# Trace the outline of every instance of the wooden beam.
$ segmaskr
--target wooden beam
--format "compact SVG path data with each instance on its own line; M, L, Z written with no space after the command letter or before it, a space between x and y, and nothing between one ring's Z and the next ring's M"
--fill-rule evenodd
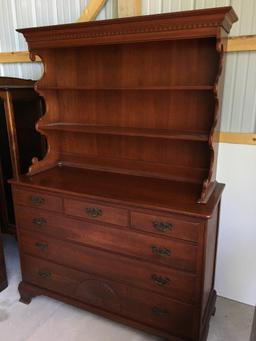
M141 15L141 11L142 7L141 0L117 0L118 2L118 17L124 17L137 16Z
M228 39L227 50L226 52L235 52L252 51L256 51L256 35L249 35L251 36L246 36L232 37ZM141 0L133 0L127 1L122 0L118 0L118 16L120 17L138 15L141 13ZM4 52L0 53L0 63L18 63L31 62L28 51L19 51L17 52ZM79 19L78 21L94 20L92 19L97 16L98 13L102 7L106 3L106 0L97 0L94 2L90 2ZM91 3L96 4L101 7L92 7ZM35 61L39 62L42 60L37 56ZM86 12L88 8L88 12Z
M244 36L232 37L228 39L227 50L227 52L233 52L252 51L256 51L256 35L251 35L247 36Z
M86 7L77 21L78 22L82 22L91 21L95 19L96 19L97 16L102 8L103 8L107 1L105 0L90 0Z
M18 63L31 62L30 58L29 57L29 52L27 51L20 51L16 52L6 52L0 53L0 63ZM41 60L37 55L36 60L38 62L42 61Z
M219 142L224 143L239 144L256 145L256 133L243 133L225 132L220 132L219 141Z

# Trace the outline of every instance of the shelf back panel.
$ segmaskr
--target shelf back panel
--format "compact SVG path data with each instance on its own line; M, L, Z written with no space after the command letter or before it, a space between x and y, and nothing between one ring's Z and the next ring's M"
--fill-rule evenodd
M212 125L215 103L212 91L171 91L167 90L155 91L151 90L147 91L121 91L119 90L107 91L102 90L98 91L93 90L83 91L66 91L62 90L58 92L59 114L59 121L69 123L71 122L76 123L107 126L143 128L165 129L191 131L202 131L208 133ZM44 91L45 97L51 97L51 91ZM49 110L56 110L55 105ZM51 119L54 116L50 115ZM50 101L48 101L50 107Z
M109 168L111 168L111 160L114 160L113 168L118 168L115 164L119 164L121 169L132 172L136 174L138 167L135 163L139 164L148 175L157 173L162 177L172 178L172 172L174 177L179 177L177 169L182 169L183 174L181 178L190 182L201 182L206 173L209 166L210 158L208 142L166 140L137 137L98 135L68 132L58 132L61 141L60 150L61 155L67 155L73 164L78 166L84 158L91 158L90 163L96 166L99 160L108 160ZM51 133L56 137L56 132L48 132L51 137ZM191 179L191 174L195 174L192 180ZM66 161L65 156L61 161Z
M202 39L191 39L151 42L116 45L89 46L65 49L61 49L38 51L38 53L43 59L45 66L45 74L43 79L40 83L41 87L51 86L64 87L90 87L94 88L109 87L125 88L128 87L190 85L213 85L215 80L218 69L218 55L216 49L216 38Z

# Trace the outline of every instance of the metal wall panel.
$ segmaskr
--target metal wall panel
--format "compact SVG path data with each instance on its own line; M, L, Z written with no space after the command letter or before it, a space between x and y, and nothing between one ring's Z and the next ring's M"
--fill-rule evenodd
M27 46L22 35L15 32L15 28L58 24L74 22L78 17L87 4L88 0L0 0L0 51L5 52L26 50ZM227 57L226 68L224 96L221 129L222 131L245 132L256 132L256 52L242 52L240 53L228 53ZM142 14L148 14L178 11L211 7L215 7L232 5L239 16L239 21L232 27L231 36L241 35L256 34L256 0L142 0ZM40 63L24 63L20 64L0 64L0 75L5 76L22 77L26 78L39 79L42 73L42 67ZM102 10L96 20L112 18L115 10L116 0L108 0L107 4Z
M240 52L238 53L227 53L225 80L224 97L222 109L221 131L244 132L256 132L256 52ZM143 14L147 14L178 11L196 9L218 7L232 5L239 17L239 21L233 25L230 35L232 36L256 34L256 0L142 0L142 10Z
M87 4L88 0L0 0L0 52L20 51L27 50L27 45L22 35L17 33L14 29L19 28L51 25L69 23L76 21ZM0 76L20 77L34 79L39 79L41 76L43 71L41 63L16 63L14 64L0 64ZM111 0L109 0L107 4L102 10L98 16L97 20L102 19L109 19L113 17L114 5Z
M256 52L244 52L242 53L229 53L227 57L225 79L225 83L222 110L222 116L221 129L222 131L241 132L256 132L256 56Z
M143 14L149 14L167 12L172 12L177 11L197 9L215 7L227 6L231 4L231 0L142 0L142 10Z
M232 5L239 17L239 22L233 25L231 33L232 36L239 35L247 35L256 33L256 22L255 18L256 12L256 0L142 0L142 13L146 15L147 14L153 14L165 12L172 12L177 11L197 9L219 7Z

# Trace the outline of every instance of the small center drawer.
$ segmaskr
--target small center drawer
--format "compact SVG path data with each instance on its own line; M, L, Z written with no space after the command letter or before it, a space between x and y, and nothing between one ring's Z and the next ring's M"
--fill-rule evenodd
M199 238L201 222L191 221L183 219L182 221L175 216L169 216L155 215L147 214L139 212L131 212L131 226L136 229L159 234L166 236L197 242Z
M64 209L66 214L73 216L81 217L95 221L100 221L117 225L124 226L128 226L128 211L125 209L99 204L96 202L81 201L69 199L64 199Z
M15 189L13 192L14 200L15 204L17 204L35 207L47 209L52 211L61 212L62 210L62 199L56 196L52 195L45 194L41 192L26 190Z

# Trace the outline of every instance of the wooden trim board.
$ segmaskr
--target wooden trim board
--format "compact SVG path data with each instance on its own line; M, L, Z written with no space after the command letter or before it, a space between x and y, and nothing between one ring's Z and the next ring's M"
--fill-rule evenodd
M31 62L28 51L18 51L16 52L4 52L0 53L0 63L24 63ZM37 55L36 58L36 62L40 62L41 60Z
M220 132L219 141L219 142L223 143L240 144L256 145L256 133L244 133L224 132Z
M256 51L256 35L247 35L249 36L244 36L232 37L228 39L227 50L227 52L233 52L252 51Z

